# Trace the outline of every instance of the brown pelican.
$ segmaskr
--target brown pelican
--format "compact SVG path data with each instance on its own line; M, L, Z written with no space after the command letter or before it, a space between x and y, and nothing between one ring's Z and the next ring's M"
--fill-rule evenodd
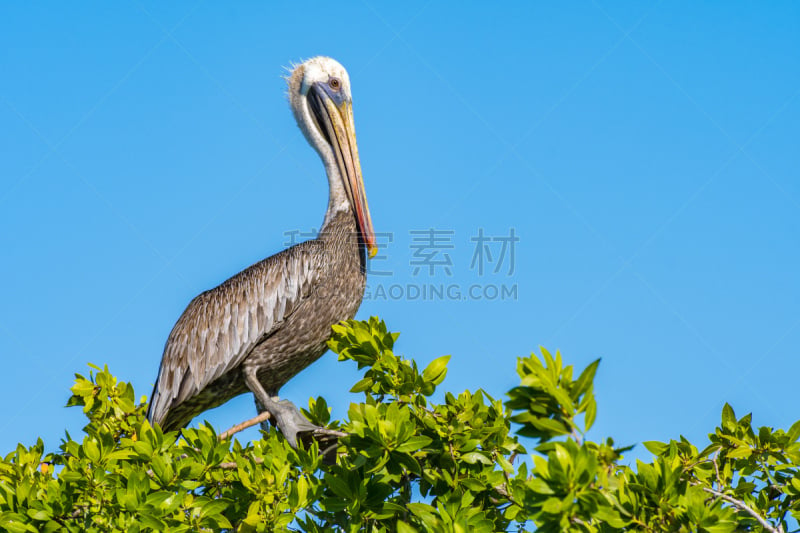
M176 323L167 340L147 417L167 431L182 428L200 413L249 390L254 394L258 411L268 411L274 423L292 445L296 446L298 435L318 431L290 401L277 399L278 390L289 380L323 354L334 323L354 317L363 296L366 278L365 263L378 250L365 194L355 136L349 76L343 67L330 57L315 57L295 67L287 79L290 105L300 129L319 154L327 172L330 194L324 221L317 238L294 246L259 262L193 299Z

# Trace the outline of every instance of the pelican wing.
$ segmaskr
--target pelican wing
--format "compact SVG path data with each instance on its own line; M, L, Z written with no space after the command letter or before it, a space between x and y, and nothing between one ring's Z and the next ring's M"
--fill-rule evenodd
M170 410L197 395L221 376L236 369L253 349L279 327L311 292L318 271L309 241L295 246L255 264L213 289L202 293L192 300L173 328L166 343L148 414L150 421L164 424Z

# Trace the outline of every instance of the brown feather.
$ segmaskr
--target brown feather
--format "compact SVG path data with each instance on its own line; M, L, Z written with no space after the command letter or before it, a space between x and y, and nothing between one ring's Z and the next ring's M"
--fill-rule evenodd
M255 264L216 287L197 296L178 320L167 340L148 415L151 421L159 423L166 431L183 427L196 415L247 391L242 374L244 365L257 367L259 379L268 391L276 391L292 377L324 353L331 326L341 320L353 317L360 304L365 285L364 250L357 238L357 229L352 212L339 212L321 232L317 239L299 244Z

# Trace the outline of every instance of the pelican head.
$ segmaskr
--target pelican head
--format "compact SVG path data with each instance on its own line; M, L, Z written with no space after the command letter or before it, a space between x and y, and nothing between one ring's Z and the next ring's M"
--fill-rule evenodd
M349 76L343 66L331 58L319 56L308 60L294 67L288 78L290 104L298 124L308 141L317 151L324 162L330 185L329 213L333 210L352 210L355 214L362 240L370 257L374 257L377 252L377 245L366 198L356 140L352 106L352 101Z

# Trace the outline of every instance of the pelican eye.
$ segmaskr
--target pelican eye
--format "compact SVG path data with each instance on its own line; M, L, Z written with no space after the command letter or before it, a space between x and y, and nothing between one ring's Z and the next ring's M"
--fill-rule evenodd
M336 77L330 77L328 81L328 84L331 89L338 92L341 89L342 83L340 79Z

